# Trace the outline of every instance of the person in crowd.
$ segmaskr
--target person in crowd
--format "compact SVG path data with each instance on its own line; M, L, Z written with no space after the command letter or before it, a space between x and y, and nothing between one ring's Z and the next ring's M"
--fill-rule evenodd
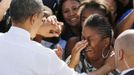
M64 40L65 44L64 43L63 59L65 59L68 54L65 48L66 46L66 44L71 37L76 36L80 36L81 27L80 26L79 22L79 18L77 14L80 3L80 1L78 0L61 0L60 2L60 6L62 7L59 7L59 11L57 15L57 18L64 23L64 25L62 33L60 37L62 37L60 39Z
M68 41L68 39L74 36L80 36L80 30L81 32L79 21L79 16L77 14L80 3L80 1L78 0L61 0L60 5L62 7L59 8L59 12L57 16L60 21L64 22L65 25L64 26L63 33L61 34L61 38L64 40Z
M80 21L81 27L82 27L84 20L89 16L95 13L102 15L108 18L110 22L110 18L112 18L109 16L112 16L107 13L108 12L105 6L101 4L99 4L99 3L95 1L90 1L92 2L86 2L81 4L79 9ZM77 37L73 37L69 39L69 42L68 40L65 50L66 48L65 52L66 50L65 60L71 53L73 48L77 41L78 42L80 39L81 41L81 36Z
M133 44L134 40L134 30L132 29L128 29L130 30L127 30L123 32L119 35L115 41L114 50L115 48L115 58L116 66L118 70L121 74L119 75L134 75L134 62L133 64L134 58L134 48Z
M41 75L88 75L84 73L80 74L76 72L72 69L67 66L62 60L60 60L52 50L45 47L36 42L31 40L32 39L36 36L37 33L44 36L48 37L57 36L57 28L59 28L59 26L55 25L49 25L46 19L42 21L43 15L42 7L38 0L12 0L10 7L11 18L13 26L11 27L9 31L1 36L0 37L0 61L1 59L0 66L0 75L36 75L34 74ZM96 71L96 73L89 75L104 75L108 70L109 66L107 65L106 65L100 70ZM78 52L78 54L82 51L77 51L76 54L76 56L73 57L73 62L70 63L71 66L70 67L76 64L78 57L76 57ZM81 42L86 44L85 45L87 44L87 41L86 41ZM53 33L51 32L52 30L53 32Z
M81 61L76 69L76 70L80 72L84 72L88 73L96 70L100 68L104 65L112 50L113 34L111 24L107 21L105 17L102 16L97 14L92 14L94 15L89 16L84 23L82 31L82 39L83 39L88 41L88 44L84 49L81 54ZM75 47L74 47L72 51L72 56L75 50L76 52L78 46L77 43Z
M122 0L124 1L120 0L114 0L116 1L117 9L117 16L116 20L118 23L118 20L124 13L130 9L134 8L133 7L133 0Z

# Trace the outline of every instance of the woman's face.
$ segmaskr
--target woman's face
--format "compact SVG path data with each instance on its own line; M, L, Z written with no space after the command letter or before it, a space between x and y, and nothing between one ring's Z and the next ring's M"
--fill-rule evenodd
M63 3L62 10L64 11L62 11L64 18L65 21L71 26L75 26L79 24L79 15L78 17L77 13L80 3L74 0L67 0Z
M102 15L104 15L101 11L94 9L86 9L82 12L81 21L82 26L84 22L87 17L95 13Z
M84 39L88 41L88 46L85 48L84 53L86 58L88 62L94 61L98 61L98 60L102 59L102 50L104 50L106 45L104 37L103 39L102 36L99 34L97 29L88 27L86 26L84 26L82 33L82 39Z

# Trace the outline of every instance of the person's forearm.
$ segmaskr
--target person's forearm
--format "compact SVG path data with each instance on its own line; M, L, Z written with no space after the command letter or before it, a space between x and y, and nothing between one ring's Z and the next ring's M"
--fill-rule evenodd
M68 65L70 68L75 68L76 65L74 61L73 63L73 61L70 57L70 61Z
M102 67L96 71L95 70L95 74L93 75L105 75L109 74L112 70L109 66L105 66L105 65Z
M2 0L0 3L0 22L2 20L4 15L9 7L10 6L11 0Z

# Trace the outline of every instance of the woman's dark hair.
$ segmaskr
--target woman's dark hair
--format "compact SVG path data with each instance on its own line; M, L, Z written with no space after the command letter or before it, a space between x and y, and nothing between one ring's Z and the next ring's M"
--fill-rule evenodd
M107 17L110 23L113 24L111 18L112 20L110 11L108 11L106 7L102 4L97 3L99 2L93 1L89 1L91 2L86 2L81 4L79 8L80 8L79 11L80 9L79 13L80 11L79 15L80 13L80 22L82 20L82 16L84 11L88 9L94 9L98 11L102 11L100 12L104 13L103 16ZM81 22L81 24L82 24L82 23Z
M57 15L59 21L66 22L64 20L62 10L63 12L62 7L65 1L66 2L68 0L60 0L60 2ZM80 3L80 0L73 0L71 1L76 1Z
M110 44L112 44L113 39L112 41L113 37L113 33L111 25L105 17L101 15L97 14L93 14L87 18L84 23L85 26L88 27L96 29L98 32L102 37L103 38L109 37L111 42Z

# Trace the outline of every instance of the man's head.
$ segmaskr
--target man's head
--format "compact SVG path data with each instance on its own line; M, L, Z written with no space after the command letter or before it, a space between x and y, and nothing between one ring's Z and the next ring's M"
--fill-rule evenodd
M10 7L10 11L11 17L13 24L14 25L22 28L30 32L31 34L32 39L36 34L39 28L42 23L42 15L43 17L42 11L42 7L40 3L40 1L34 0L12 0Z
M116 65L119 70L122 71L126 69L134 67L134 59L133 61L134 55L134 30L127 30L125 31L119 35L115 41L115 46L114 44L115 51L115 55Z

